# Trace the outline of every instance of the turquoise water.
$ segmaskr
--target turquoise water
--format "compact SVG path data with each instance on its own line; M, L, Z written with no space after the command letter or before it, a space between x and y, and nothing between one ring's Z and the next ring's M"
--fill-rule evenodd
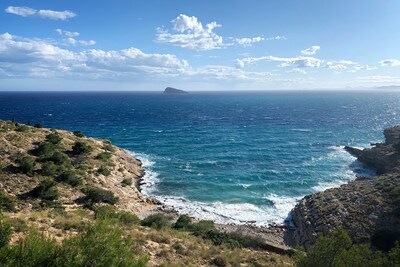
M14 114L19 122L40 122L46 127L80 130L92 137L106 138L137 156L142 160L146 169L145 184L142 189L145 194L155 196L168 205L198 218L214 219L219 222L241 223L254 220L259 225L283 221L297 201L305 195L345 183L359 175L372 175L373 171L365 168L342 149L346 145L362 147L383 140L382 129L400 123L400 94L392 92L376 92L284 92L194 93L174 96L150 93L0 93L0 118L10 120Z

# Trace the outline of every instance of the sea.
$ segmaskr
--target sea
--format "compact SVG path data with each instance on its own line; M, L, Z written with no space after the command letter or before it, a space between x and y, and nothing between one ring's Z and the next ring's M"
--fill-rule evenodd
M0 120L11 120L13 116L21 123L41 123L44 127L65 129L71 131L80 130L90 137L104 138L123 148L141 160L146 171L142 193L155 197L169 207L199 219L211 219L221 223L245 224L250 222L260 226L283 222L297 202L306 195L339 186L359 176L373 177L375 171L365 167L342 148L347 145L364 148L383 140L383 129L400 123L400 92L374 91L280 91L258 92L192 92L180 95L166 95L159 92L0 92Z

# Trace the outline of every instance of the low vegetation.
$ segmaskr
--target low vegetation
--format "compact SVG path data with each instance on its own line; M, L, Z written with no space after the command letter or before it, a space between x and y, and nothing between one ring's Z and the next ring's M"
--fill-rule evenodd
M379 267L400 266L400 248L398 242L387 254L380 251L372 250L370 246L366 244L353 244L348 234L343 230L337 230L326 236L319 237L316 242L307 253L298 252L296 256L296 262L299 267L319 266L336 267L342 266L363 267L374 267L381 266Z

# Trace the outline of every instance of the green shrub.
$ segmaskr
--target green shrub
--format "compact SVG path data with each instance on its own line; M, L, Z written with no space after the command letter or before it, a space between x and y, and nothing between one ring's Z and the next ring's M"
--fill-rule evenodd
M188 215L182 214L184 215L180 215L174 226L174 228L179 229L188 229L192 222L192 220Z
M56 180L59 182L63 182L75 187L79 185L81 182L79 178L72 169L68 169L61 172L60 175L58 175Z
M2 266L12 267L16 266L20 267L25 266L37 267L42 266L56 266L55 262L57 255L58 246L55 240L51 239L40 233L36 230L31 230L27 236L19 241L18 243L12 246L9 246L4 249L0 251L0 262L2 262Z
M171 222L171 218L168 216L162 213L158 213L150 215L141 221L141 225L158 229L161 229L165 227L170 226Z
M27 155L28 156L18 157L16 160L16 161L21 172L26 173L24 174L29 174L33 173L36 163L35 158L31 156Z
M110 225L107 221L104 220L98 221L93 225L89 226L87 230L82 234L68 239L64 241L57 262L57 266L76 266L80 267L91 266L110 266L143 267L147 265L147 257L138 255L133 248L134 244L132 239L123 237L122 230L118 227Z
M106 160L111 158L112 154L109 152L102 152L98 154L95 158L101 160Z
M68 165L70 164L70 160L68 156L64 153L60 151L56 150L47 160L52 161L57 165Z
M121 183L122 183L123 186L131 186L133 182L132 179L133 178L124 178Z
M34 197L40 198L44 200L52 201L58 199L59 195L57 188L55 188L56 182L52 179L46 179L39 183L40 184L31 191L31 195Z
M78 137L81 138L85 137L85 136L82 132L78 130L79 131L74 131L73 134Z
M107 167L103 166L102 166L98 169L98 173L105 176L109 176L111 173L111 172Z
M199 236L207 233L211 231L216 230L215 227L214 222L211 220L202 220L200 221L192 224L188 226L189 231L193 232L193 234Z
M46 134L45 141L46 141L53 144L53 145L57 145L60 144L60 143L62 139L59 135L58 133L54 132L52 133L51 133L47 135Z
M0 217L0 249L8 244L11 238L12 231L11 228L11 223L3 218L1 214ZM1 259L0 261L1 263Z
M1 210L5 211L12 212L16 211L15 204L15 199L10 196L4 192L2 191L0 191L0 212Z
M35 148L34 152L41 160L44 159L50 158L56 150L56 149L55 145L49 142L42 142Z
M295 260L298 267L319 266L335 266L370 267L383 266L381 267L398 266L400 263L400 249L398 244L386 255L378 251L373 252L368 245L359 245L353 244L347 233L343 230L337 230L332 232L328 235L319 237L313 246L309 249L307 253L297 253Z
M24 132L28 131L29 127L28 129L28 126L21 124L22 125L18 125L16 128L16 131L19 132Z
M45 176L49 176L53 177L57 174L58 170L58 168L54 163L53 161L47 161L42 164L41 173L41 174Z
M134 214L129 212L123 211L117 211L110 206L100 206L102 207L98 207L95 211L95 217L96 219L107 220L115 220L125 225L129 226L134 224L138 224L140 223L140 219Z
M78 155L91 153L90 152L93 150L91 146L89 146L86 142L80 141L76 141L73 146L72 149L73 154Z
M103 189L93 186L88 186L82 190L85 195L86 195L86 199L85 200L87 204L96 203L101 203L116 204L118 201L118 197L114 196L114 195L111 191Z
M43 128L43 127L40 123L36 123L35 125L34 123L34 128Z

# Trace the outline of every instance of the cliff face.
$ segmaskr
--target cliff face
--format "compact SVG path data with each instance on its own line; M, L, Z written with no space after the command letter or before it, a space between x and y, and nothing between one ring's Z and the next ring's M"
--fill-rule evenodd
M334 229L345 228L355 242L368 242L373 234L382 230L389 230L393 232L400 232L399 200L400 186L400 151L397 147L400 141L400 125L384 130L385 142L368 149L361 150L349 147L345 147L347 151L355 156L366 165L376 168L379 175L370 179L361 177L338 188L330 189L323 192L307 196L300 201L292 211L292 218L296 228L287 232L285 237L288 243L294 246L301 245L307 249L314 243L318 234L325 234Z

